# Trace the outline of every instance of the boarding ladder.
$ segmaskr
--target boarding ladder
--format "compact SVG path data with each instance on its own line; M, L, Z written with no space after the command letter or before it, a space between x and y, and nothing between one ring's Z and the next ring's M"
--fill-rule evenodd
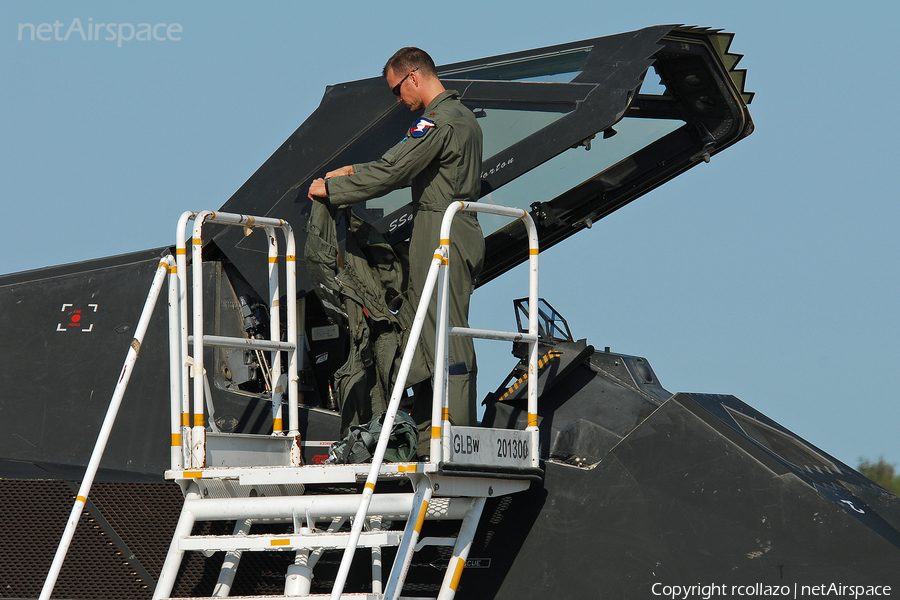
M438 299L430 456L421 462L385 463L383 459L429 304L423 301L417 310L371 464L331 465L303 465L300 451L295 246L291 228L284 220L209 211L184 213L179 221L175 261L168 257L161 262L144 311L148 320L165 274L169 272L170 396L172 415L171 467L164 476L180 485L186 499L153 598L169 598L185 551L226 552L213 597L228 597L244 551L293 552L295 558L286 571L283 597L317 597L310 593L316 563L326 550L344 551L329 597L399 598L414 553L429 545L452 546L452 555L436 598L453 599L487 498L521 492L540 476L537 417L538 263L537 233L529 214L521 209L456 201L445 212L440 235L421 297L430 298L437 286ZM451 221L459 211L486 212L523 220L529 236L529 325L527 334L448 326L450 237ZM210 336L203 333L202 227L205 223L263 229L269 239L270 340ZM528 428L520 430L452 426L449 421L447 339L452 335L528 343ZM271 352L273 435L224 434L207 431L203 420L209 393L203 365L203 348L209 345ZM42 596L48 599L74 526L96 471L90 465ZM371 589L361 594L342 594L352 568L367 568L353 558L358 547L371 548ZM285 240L287 342L280 341L278 246L275 229L281 230ZM424 520L461 520L456 537L420 537ZM193 535L194 524L205 521L235 521L233 535ZM126 384L146 326L143 314L120 381ZM185 229L193 219L191 285L187 281ZM376 484L409 480L411 491L375 493ZM385 579L382 572L382 547L396 546L396 556ZM257 524L284 524L290 533L261 533L251 531ZM287 395L288 432L282 430L282 402ZM192 297L192 335L188 335L188 287ZM109 410L113 417L121 397L118 386ZM287 372L282 376L281 353L287 353ZM96 445L101 455L105 440Z

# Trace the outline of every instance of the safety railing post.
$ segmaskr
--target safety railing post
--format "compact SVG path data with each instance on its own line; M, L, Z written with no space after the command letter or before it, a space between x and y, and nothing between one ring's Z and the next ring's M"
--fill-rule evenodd
M179 354L170 356L170 362L178 361L178 367L181 373L181 406L180 410L181 448L182 457L180 463L183 467L189 467L191 463L190 393L189 349L188 345L189 329L187 292L188 288L186 248L187 224L196 217L197 211L186 211L180 216L176 231L176 264L178 284L178 308Z
M278 245L274 228L270 226L263 227L268 239L268 273L269 277L270 335L271 339L280 339L280 290L278 272ZM270 379L272 399L273 429L275 435L283 435L282 404L283 391L281 385L281 353L274 350L271 354L271 364Z
M539 467L539 440L537 387L538 365L538 282L539 278L538 259L539 251L537 230L528 212L521 209L479 203L459 202L453 204L448 208L442 221L440 237L441 247L449 254L449 242L452 220L458 211L464 210L502 215L521 219L525 224L529 245L529 323L527 335L508 335L502 332L495 332L457 327L447 327L446 322L442 328L452 335L493 339L511 339L528 342L527 393L528 402L526 431L530 432L530 451L531 467ZM449 420L442 423L442 436L449 437ZM441 401L446 402L446 395ZM446 289L440 293L446 294Z
M539 311L538 298L538 253L539 255L537 232L532 220L528 216L525 220L529 238L529 334L531 338L529 342L528 385L527 390L528 402L526 431L531 433L531 466L537 468L539 464L538 391L538 315Z
M439 248L447 258L441 263L440 270L441 276L438 280L438 290L435 344L434 386L432 433L431 462L439 463L450 455L451 441L449 435L449 357L448 338L450 273L449 262L451 258L449 232L449 227L444 231L443 223L451 223L457 212L465 209L466 204L454 202L447 209L443 217ZM430 297L423 297L421 301L429 301ZM440 439L440 445L435 442L435 438Z
M282 221L281 228L286 239L285 257L286 291L288 300L287 313L287 339L295 345L294 350L288 353L288 397L289 435L294 436L299 435L299 358L300 348L295 346L299 343L298 318L296 303L297 294L296 250L294 236L291 227L286 221Z
M170 426L171 432L170 465L173 470L182 468L184 464L182 450L182 436L180 415L182 398L181 352L179 334L180 319L179 314L179 283L176 264L174 260L169 266L168 311L168 322L170 365Z
M282 403L283 394L287 391L289 410L289 427L293 436L299 433L299 411L296 294L296 246L292 230L286 220L210 211L187 213L181 217L184 222L193 217L192 257L193 355L190 359L193 376L193 427L191 431L191 460L184 463L194 468L204 468L206 458L204 412L204 372L203 349L205 345L244 347L252 344L255 349L272 353L268 382L273 401L273 434L283 434ZM202 227L206 222L211 223L264 229L267 235L270 315L270 340L249 340L203 335ZM278 269L279 249L274 229L281 229L286 239L285 257L287 313L287 342L281 342L281 296ZM281 377L281 354L288 351L288 371L286 379ZM182 327L182 335L187 338L186 328ZM184 361L188 361L185 350ZM181 220L178 227L183 227Z
M191 434L191 468L205 468L206 456L206 435L204 419L205 410L203 324L203 284L202 261L202 228L205 220L215 215L214 211L202 211L195 216L193 233L191 241L192 251L192 286L193 342L191 371L193 379L193 420Z
M449 275L449 249L442 244L440 248L441 252L434 255L436 259L440 257L437 285L438 293L435 337L433 390L430 451L431 462L440 463L445 451L445 444L441 434L443 427L443 421L448 418L445 406L449 377L447 343L447 296L444 292L449 289L448 283ZM430 303L430 293L428 297L423 295L419 302L426 304Z

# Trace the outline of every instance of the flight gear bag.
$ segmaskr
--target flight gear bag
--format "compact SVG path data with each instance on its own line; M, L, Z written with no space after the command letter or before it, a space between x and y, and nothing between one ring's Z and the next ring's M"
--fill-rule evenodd
M383 413L366 424L350 426L349 434L344 439L330 445L329 456L324 464L360 464L370 462L374 453L383 428L385 414ZM408 462L414 460L417 454L418 442L418 429L416 424L406 412L398 411L393 423L390 436L384 458L385 462Z

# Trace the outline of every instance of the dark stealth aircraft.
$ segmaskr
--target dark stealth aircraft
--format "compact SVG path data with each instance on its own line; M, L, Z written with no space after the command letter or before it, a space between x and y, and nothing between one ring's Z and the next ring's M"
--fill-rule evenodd
M521 330L512 350L522 363L506 377L496 374L497 392L486 397L482 428L435 428L446 442L442 458L381 465L374 496L366 485L367 466L321 465L340 431L336 378L357 341L335 305L320 300L301 255L311 203L304 197L311 181L334 168L380 157L415 120L378 78L329 86L319 107L217 212L283 219L297 236L297 255L281 249L281 264L297 264L297 296L269 288L266 234L247 235L262 219L226 229L206 214L208 236L190 259L205 290L200 321L209 335L243 340L205 347L193 432L187 408L171 414L169 400L195 384L178 376L189 356L177 354L171 380L166 301L159 301L145 336L137 333L139 312L161 260L179 251L173 246L0 277L0 350L17 365L0 373L0 491L4 505L0 546L0 597L34 598L39 595L130 347L141 352L94 483L75 518L74 538L52 594L67 598L150 598L152 594L188 596L239 595L330 593L336 581L348 592L451 598L641 598L680 595L836 594L875 594L900 585L900 500L731 395L673 394L664 388L646 359L597 350L572 336L564 319L544 301L516 301ZM485 135L481 204L516 207L531 216L541 249L552 246L749 135L753 129L739 56L728 52L732 36L709 28L660 27L439 67L439 75L475 114ZM412 223L408 193L401 189L342 216L337 226L343 254L356 252L351 220L402 258ZM531 257L526 223L482 213L488 256L479 287ZM274 406L282 370L297 384L285 436ZM540 308L536 354L529 347L528 309ZM349 527L362 493L375 507L352 521L366 532ZM282 340L283 368L260 340ZM539 397L536 413L527 406L529 382ZM340 568L346 545L364 547ZM527 377L530 357L539 356L537 376ZM298 330L281 329L296 313ZM551 300L569 290L542 290Z

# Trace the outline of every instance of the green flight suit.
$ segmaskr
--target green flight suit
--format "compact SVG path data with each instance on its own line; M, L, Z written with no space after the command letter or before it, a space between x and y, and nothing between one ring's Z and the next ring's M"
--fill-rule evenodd
M481 182L482 132L472 112L461 104L458 92L447 90L433 99L402 141L386 152L380 160L354 166L354 175L328 179L327 186L330 204L342 206L382 196L406 185L411 186L414 220L410 243L410 280L409 299L416 307L435 251L439 244L440 225L445 210L454 200L477 201L480 195ZM474 213L464 212L455 217L451 232L449 325L468 327L468 309L474 281L482 267L484 254L484 235ZM449 340L449 362L451 366L449 407L452 422L459 425L473 425L477 423L476 365L473 340L454 336ZM429 379L433 376L436 312L436 295L432 297L418 349L423 357L410 373L408 385ZM412 415L419 424L425 446L429 437L431 398L418 398Z

